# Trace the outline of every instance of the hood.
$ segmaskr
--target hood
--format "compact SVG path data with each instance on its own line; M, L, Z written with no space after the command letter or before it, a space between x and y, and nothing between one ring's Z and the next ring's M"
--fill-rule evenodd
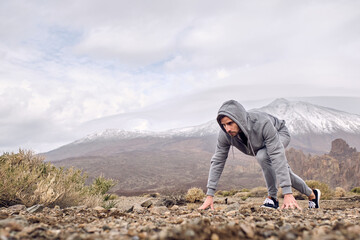
M248 113L242 105L238 102L234 100L230 100L223 103L218 112L217 121L223 131L226 133L226 131L222 125L220 121L220 115L224 115L228 117L234 121L244 133L247 137L248 135L248 128L247 130L248 122Z

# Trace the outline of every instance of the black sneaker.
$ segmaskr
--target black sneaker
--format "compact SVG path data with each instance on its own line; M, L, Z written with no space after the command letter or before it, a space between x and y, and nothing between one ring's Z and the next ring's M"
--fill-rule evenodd
M320 208L319 201L320 203L321 191L318 189L313 189L313 193L315 194L315 199L311 200L309 200L309 208Z
M263 205L260 206L262 207L276 209L280 208L279 207L279 202L275 199L272 197L270 198L266 198L263 204Z

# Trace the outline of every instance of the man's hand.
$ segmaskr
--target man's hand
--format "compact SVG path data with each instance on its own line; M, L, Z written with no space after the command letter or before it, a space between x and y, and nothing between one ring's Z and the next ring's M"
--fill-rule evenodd
M297 203L293 195L291 194L285 194L284 197L284 202L281 208L282 209L296 209L296 208L301 210L301 209Z
M203 210L207 209L209 207L212 209L210 210L214 210L213 197L213 196L208 195L206 198L205 202L201 205L203 206L201 206L197 209Z

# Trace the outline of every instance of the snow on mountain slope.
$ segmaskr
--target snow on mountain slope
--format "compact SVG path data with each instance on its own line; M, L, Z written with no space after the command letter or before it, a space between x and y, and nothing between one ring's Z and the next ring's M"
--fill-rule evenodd
M289 130L292 135L299 135L312 133L321 134L331 134L340 131L357 134L360 134L360 115L352 114L300 101L289 101L285 99L277 99L268 105L258 109L253 109L250 111L263 111L275 116L286 121L286 124ZM116 129L108 129L102 132L92 134L75 142L74 144L86 142L117 139L130 139L144 137L158 137L162 138L173 137L198 137L217 134L220 129L215 119L206 123L201 125L159 132L145 131L128 131Z
M199 137L216 134L218 133L219 129L217 122L214 120L201 125L183 128L176 129L172 129L167 131L156 132L152 131L129 131L118 129L107 129L101 132L97 133L91 134L85 137L74 142L74 144L78 144L87 142L107 140L124 139L131 139L145 137L157 137L161 138L178 137Z
M360 132L360 115L352 114L333 109L311 104L309 103L298 101L289 101L285 99L277 99L265 107L263 107L255 110L263 111L286 121L287 126L292 135L298 135L311 133L324 134L330 134L338 131L342 131L350 133L359 134Z

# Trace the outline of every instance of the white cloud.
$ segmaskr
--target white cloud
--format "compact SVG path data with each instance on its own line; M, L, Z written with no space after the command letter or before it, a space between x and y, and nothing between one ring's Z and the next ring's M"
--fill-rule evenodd
M30 145L35 141L42 146L50 146L52 141L71 139L71 131L82 122L114 114L135 112L153 104L172 98L201 94L205 92L219 101L228 97L245 99L274 97L281 95L344 95L359 96L360 88L359 77L360 43L359 26L360 2L350 1L341 2L335 1L229 1L225 2L211 1L106 1L14 1L6 0L0 2L0 108L2 129L12 140L2 135L0 139L2 146ZM130 127L151 128L153 123L142 117ZM218 89L225 89L222 96L215 94ZM247 94L240 91L250 85ZM295 91L293 86L305 86ZM181 106L166 113L171 114Z

